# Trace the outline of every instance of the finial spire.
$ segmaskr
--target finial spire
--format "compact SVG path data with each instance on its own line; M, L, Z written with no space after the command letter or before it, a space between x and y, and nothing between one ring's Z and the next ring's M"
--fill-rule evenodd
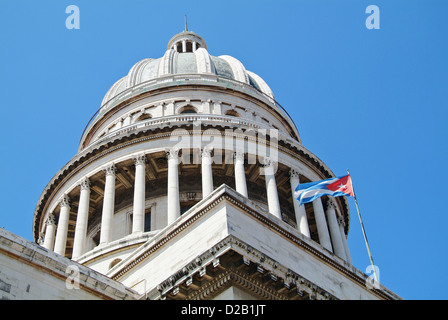
M188 31L187 24L187 15L185 15L185 30L183 31Z

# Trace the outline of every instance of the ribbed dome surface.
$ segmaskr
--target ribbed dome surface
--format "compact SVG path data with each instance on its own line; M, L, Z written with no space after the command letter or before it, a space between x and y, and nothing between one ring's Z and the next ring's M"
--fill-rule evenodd
M205 43L202 38L192 32L183 32L173 37L168 46L173 46L165 52L163 57L156 59L149 58L141 60L133 66L127 75L116 82L109 90L102 101L102 105L115 96L127 89L144 82L168 75L187 74L213 74L225 78L238 81L252 86L261 92L273 98L274 98L272 91L263 79L254 73L246 70L243 64L235 58L227 55L217 56L213 56L208 53ZM183 39L197 39L199 48L190 49L191 47L183 52L180 44ZM178 45L172 40L178 40Z

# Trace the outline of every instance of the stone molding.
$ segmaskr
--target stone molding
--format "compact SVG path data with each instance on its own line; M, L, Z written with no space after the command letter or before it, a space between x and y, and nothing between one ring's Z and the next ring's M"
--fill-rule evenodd
M162 282L148 294L148 299L164 299L168 293L176 289L181 282L188 281L195 273L206 274L206 266L211 264L215 267L220 264L219 257L229 251L234 251L243 256L245 265L255 264L259 273L268 273L272 280L277 281L282 278L283 286L289 289L291 287L297 287L297 294L302 295L305 293L312 299L325 300L337 300L337 298L328 292L296 273L280 264L274 260L240 240L230 235L215 245L206 252L195 258L183 268ZM264 287L262 283L253 280L243 273L231 268L188 297L187 300L206 299L212 298L221 291L221 287L226 287L227 282L239 285L265 299L274 300L286 299L285 297L272 290Z
M70 266L75 266L79 271L79 281L80 289L89 292L102 299L111 300L133 300L140 299L140 295L133 290L128 288L122 284L111 279L91 269L55 253L16 235L6 230L0 228L0 253L22 262L25 267L29 266L36 269L45 272L49 277L53 277L64 282L70 274L66 272ZM6 267L2 272L8 272Z

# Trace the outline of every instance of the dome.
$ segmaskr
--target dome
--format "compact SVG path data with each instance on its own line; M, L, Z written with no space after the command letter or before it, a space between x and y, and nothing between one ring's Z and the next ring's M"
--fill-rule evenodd
M213 75L250 85L263 94L274 99L272 91L266 83L261 77L254 73L245 69L244 65L237 59L229 55L213 56L208 53L205 41L198 35L190 31L184 31L171 38L167 45L167 49L163 57L155 59L151 58L147 58L138 62L132 67L127 75L116 82L109 90L102 101L102 105L117 95L124 91L141 83L165 76L183 74L202 74Z

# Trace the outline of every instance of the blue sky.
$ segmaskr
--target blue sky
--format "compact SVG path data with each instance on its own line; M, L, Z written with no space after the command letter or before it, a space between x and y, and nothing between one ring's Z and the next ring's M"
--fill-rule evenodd
M86 124L99 107L102 99L109 87L141 59L162 57L170 38L184 28L184 14L188 15L189 29L204 37L211 55L231 55L240 60L247 69L263 77L273 91L277 100L289 113L297 125L304 145L327 164L337 176L350 170L375 263L379 266L381 283L406 299L447 299L447 232L448 218L443 183L448 177L444 167L448 162L447 137L448 42L447 1L352 0L200 1L102 1L0 0L0 91L4 133L1 143L1 196L0 226L30 240L33 213L41 192L56 172L76 154L79 140ZM364 272L369 262L353 198L349 198L351 225L348 240L355 267ZM72 3L80 8L80 30L67 30L65 8ZM366 29L366 7L373 4L380 8L380 30Z

